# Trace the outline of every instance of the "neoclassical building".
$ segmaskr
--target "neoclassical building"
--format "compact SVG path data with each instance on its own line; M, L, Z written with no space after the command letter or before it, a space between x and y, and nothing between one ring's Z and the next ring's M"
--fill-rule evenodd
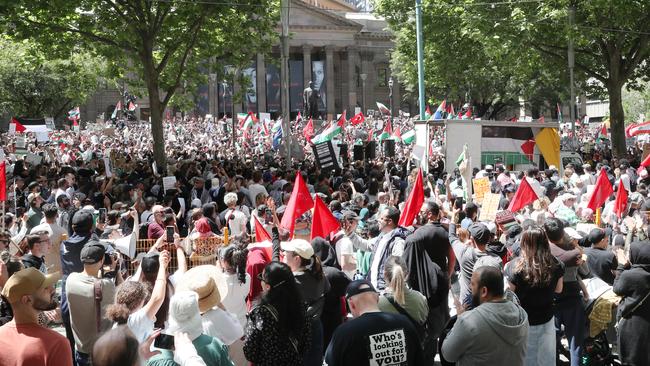
M290 19L290 49L289 66L290 88L290 111L293 119L298 110L303 110L302 93L310 79L321 92L320 112L323 117L333 118L345 109L351 116L357 107L364 111L377 109L376 102L390 105L389 82L391 75L389 64L390 52L393 46L392 37L386 22L370 13L358 11L355 5L358 1L328 0L291 0ZM280 87L280 50L276 44L269 55L258 54L248 67L239 71L245 75L246 85L235 82L234 95L244 92L244 99L235 103L234 112L270 113L274 118L281 112ZM200 115L210 114L221 117L226 113L229 117L232 111L233 78L217 73L209 73L208 84L199 88L196 113ZM109 117L119 97L117 90L103 88L80 110L89 120L102 113ZM398 80L394 79L393 94L393 110L418 113L415 98L406 98ZM149 118L148 99L139 98L137 111L142 119Z

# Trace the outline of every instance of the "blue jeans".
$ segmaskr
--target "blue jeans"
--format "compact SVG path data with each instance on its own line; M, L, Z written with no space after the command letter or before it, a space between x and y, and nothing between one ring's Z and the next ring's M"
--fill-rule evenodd
M524 361L524 366L539 366L554 365L556 360L556 344L555 323L553 318L546 323L529 327L526 355Z
M75 351L75 361L77 365L78 366L92 366L90 355L88 354L77 351Z
M586 314L581 297L563 299L561 303L557 304L556 308L554 312L555 317L556 339L558 346L562 337L561 326L564 325L564 334L568 341L570 350L571 366L579 366L581 351L585 337L586 331Z

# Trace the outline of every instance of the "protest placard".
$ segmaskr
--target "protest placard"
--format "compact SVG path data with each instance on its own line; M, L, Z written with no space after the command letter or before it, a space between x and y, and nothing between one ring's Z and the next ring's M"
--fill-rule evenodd
M163 188L165 192L170 189L174 189L175 187L176 181L176 177L174 176L165 176L167 177L163 177Z
M15 142L16 148L25 148L26 146L26 140L24 135L17 135L16 138Z
M488 177L483 177L481 178L477 178L472 180L475 197L475 199L479 204L483 202L484 194L490 192L490 182Z
M496 214L498 210L500 201L502 197L500 194L495 194L488 192L484 194L479 217L479 221L486 221L490 222L496 220Z

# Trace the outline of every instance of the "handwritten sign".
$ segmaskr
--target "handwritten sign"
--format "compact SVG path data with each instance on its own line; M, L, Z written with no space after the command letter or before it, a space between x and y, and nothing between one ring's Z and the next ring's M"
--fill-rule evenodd
M25 148L26 146L26 141L25 136L21 135L17 135L16 138L15 143L17 148Z
M479 221L486 221L491 222L495 220L501 198L501 194L485 193L483 197L482 205L480 210Z
M473 179L473 189L475 194L475 198L478 203L482 203L485 194L491 192L490 187L490 182L488 177L483 177L481 178Z
M163 177L163 186L164 192L168 192L166 191L170 189L175 189L176 179L176 177L174 176L166 176L168 177Z

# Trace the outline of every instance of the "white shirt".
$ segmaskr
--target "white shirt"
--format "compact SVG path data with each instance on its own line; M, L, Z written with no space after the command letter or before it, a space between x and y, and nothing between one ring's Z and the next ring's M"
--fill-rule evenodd
M376 289L378 285L378 274L381 260L388 244L388 239L391 238L390 232L385 234L378 241L376 245L376 249L373 255L373 260L370 267L371 275L371 283ZM403 253L405 241L397 236L394 240L395 242L392 248L391 255L401 257Z
M225 217L227 225L228 225L231 235L235 236L239 235L245 231L246 223L248 220L245 214L238 210L229 209L229 210Z
M128 327L134 334L139 343L143 343L147 338L153 331L154 327L154 321L148 318L148 317L143 307L137 311L129 316L127 322ZM114 323L113 329L117 328L118 324Z
M343 262L342 259L344 255L353 256L354 254L354 250L352 241L347 237L343 236L336 242L335 247L337 258L339 265L342 265ZM355 270L349 271L343 271L350 279L354 278Z
M226 296L222 298L222 303L227 311L235 315L242 327L246 327L246 319L247 311L246 298L249 293L251 282L250 275L246 272L246 279L245 283L240 283L237 274L224 274L228 288L228 291Z
M233 315L217 307L214 307L201 316L202 321L203 333L204 334L217 338L222 341L226 345L230 345L243 336L244 332L243 328L237 318Z

